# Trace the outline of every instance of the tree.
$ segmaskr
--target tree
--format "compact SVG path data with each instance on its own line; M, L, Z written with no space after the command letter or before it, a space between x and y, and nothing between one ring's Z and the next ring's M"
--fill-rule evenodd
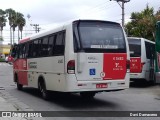
M155 35L155 26L157 19L156 20L156 15L154 13L154 9L149 7L148 4L145 9L143 11L139 12L133 12L131 15L131 22L127 23L125 26L125 30L127 31L128 35L128 36L141 37L146 38L150 40L154 41Z
M3 41L3 37L2 30L3 32L3 27L6 26L6 20L7 22L6 18L5 13L6 15L5 10L4 12L1 8L0 10L0 41Z
M15 31L15 30L17 26L17 13L15 12L14 11L12 15L13 19L12 27L13 29L13 45L15 43L14 39L15 37L15 33L14 35Z
M156 19L156 21L160 21L160 8L156 13L155 15Z
M22 35L23 27L25 26L26 22L27 21L23 18L21 21L21 23L19 27L19 29L21 33L21 38L22 40Z
M21 38L22 40L22 35L23 27L25 26L26 22L23 14L18 12L17 13L17 19L18 33L18 42L20 38L19 35L19 31L21 31Z
M10 8L11 9L7 9L4 11L6 11L9 22L10 28L10 40L12 46L12 29L14 22L15 17L14 16L16 12L14 11L16 10L14 10Z

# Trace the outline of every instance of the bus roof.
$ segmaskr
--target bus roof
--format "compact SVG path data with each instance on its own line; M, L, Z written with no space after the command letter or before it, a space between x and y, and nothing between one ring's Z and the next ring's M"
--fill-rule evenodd
M126 38L133 39L137 39L142 40L155 44L155 42L141 37L128 37Z
M28 37L24 38L19 41L19 44L24 43L31 40L42 37L46 35L47 35L61 31L66 28L66 27L71 25L73 22L80 21L93 21L97 22L95 21L100 22L108 22L108 23L120 25L119 23L110 21L98 20L86 20L82 19L84 20L73 20L66 23L63 23L63 25L61 25L55 28L55 27L42 31L38 33L32 35Z
M19 43L24 43L33 39L34 39L45 36L46 35L51 34L55 32L57 32L63 29L63 26L60 27L55 28L51 28L44 31L34 34L28 37L24 38L19 41Z

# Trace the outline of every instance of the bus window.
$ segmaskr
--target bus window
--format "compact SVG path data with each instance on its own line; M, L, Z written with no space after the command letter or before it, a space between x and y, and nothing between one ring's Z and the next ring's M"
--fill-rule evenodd
M154 52L155 54L155 45L154 45L150 43L145 41L146 53L147 60L148 59L154 59L154 54L155 56Z
M55 37L54 35L53 35L49 37L48 48L49 57L50 56L54 55L53 54L53 49L54 43L55 39L54 41Z
M24 44L22 44L21 43L20 48L19 58L24 58L25 49L26 49Z
M129 40L128 39L129 44L130 54L131 57L140 57L141 55L141 40L140 39L136 39L128 38Z
M78 40L74 43L80 43L80 45L76 45L73 47L80 46L81 46L81 51L82 49L86 52L114 52L118 53L123 52L121 53L126 52L126 47L124 35L122 29L119 25L111 24L112 23L98 22L80 22L78 26L75 25L74 32L75 33L74 37L76 37L75 40ZM77 29L79 30L77 32L76 27L78 27ZM80 37L80 41L79 39ZM76 48L75 49L76 51Z
M65 32L60 32L59 34L58 32L56 39L54 49L54 55L64 55L64 51L65 45L64 44L65 36Z
M29 43L29 50L28 57L31 58L33 57L33 44L34 46L33 42L34 41L30 42Z
M48 56L48 37L44 37L42 40L41 49L41 56Z
M38 51L39 53L39 47L38 40L35 40L34 42L33 53L33 57L38 57L39 56Z

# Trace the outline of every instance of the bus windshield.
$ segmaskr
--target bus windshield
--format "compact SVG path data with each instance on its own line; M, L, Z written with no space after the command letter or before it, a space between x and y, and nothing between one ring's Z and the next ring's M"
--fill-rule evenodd
M133 57L140 57L141 55L141 40L140 39L128 38L129 47L130 51L130 56Z
M78 35L76 36L79 36L79 41L81 49L82 50L86 52L121 52L126 52L126 47L124 34L122 28L119 24L107 22L88 21L87 21L81 21L77 27ZM76 29L75 32L76 34Z

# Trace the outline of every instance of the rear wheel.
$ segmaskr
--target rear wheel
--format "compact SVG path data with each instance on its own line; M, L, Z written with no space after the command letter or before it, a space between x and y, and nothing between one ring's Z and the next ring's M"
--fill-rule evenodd
M49 98L49 93L46 89L46 85L45 85L44 81L40 81L39 84L39 89L41 93L42 97L44 100L48 100Z
M22 90L23 89L23 85L17 83L17 88L18 90Z
M17 85L17 89L20 90L24 89L23 88L23 85L19 83L18 77L17 74L14 74L14 81L15 81Z
M148 82L152 85L155 85L156 83L156 77L154 73L154 78Z
M81 92L80 94L82 98L87 99L93 99L96 93L94 92Z

